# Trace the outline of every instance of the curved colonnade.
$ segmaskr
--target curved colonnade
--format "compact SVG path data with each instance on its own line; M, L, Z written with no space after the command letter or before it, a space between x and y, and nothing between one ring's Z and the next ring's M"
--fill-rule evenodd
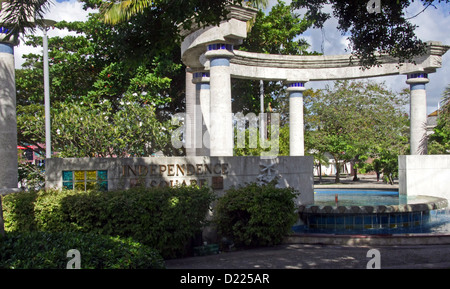
M428 73L433 73L442 66L442 56L450 47L434 41L427 42L427 53L414 59L414 63L398 63L397 60L387 55L378 55L378 61L382 65L364 69L360 66L357 59L352 59L350 55L310 56L277 55L246 52L233 49L235 45L239 45L247 35L248 23L257 14L254 8L238 6L229 6L229 20L223 21L220 25L183 31L184 39L181 51L182 60L187 67L186 75L186 149L187 155L233 156L233 138L230 78L235 78L274 81L284 81L288 87L290 126L290 156L304 156L303 121L303 93L309 81L352 79L404 74L411 89L411 154L426 154L426 95L425 84L429 82Z

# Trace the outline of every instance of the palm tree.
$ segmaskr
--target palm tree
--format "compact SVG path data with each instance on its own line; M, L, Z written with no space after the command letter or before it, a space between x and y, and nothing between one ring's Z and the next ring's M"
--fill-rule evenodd
M13 36L17 37L17 35L26 33L27 28L29 28L30 32L34 32L35 27L40 24L42 18L52 4L51 0L0 0L0 26L7 29L6 39L8 40Z
M154 5L154 1L150 0L123 0L117 3L105 3L101 8L101 14L102 12L104 22L111 24L116 24L125 21L129 19L134 15L144 12L145 8L150 7ZM265 8L270 0L258 0L250 1L244 0L247 5L259 8ZM237 2L234 0L230 1L230 3Z

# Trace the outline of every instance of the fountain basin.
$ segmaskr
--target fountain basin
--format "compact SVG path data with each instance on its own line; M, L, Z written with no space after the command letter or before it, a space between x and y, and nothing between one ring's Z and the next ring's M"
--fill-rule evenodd
M448 207L448 199L422 195L409 198L399 198L397 193L390 192L392 196L388 196L389 202L383 201L381 205L369 202L369 205L354 204L344 201L345 205L339 205L340 201L333 205L322 202L325 205L316 204L299 206L298 211L299 216L304 226L303 231L310 232L343 233L366 233L370 234L387 233L403 233L416 228L423 228L431 222L436 214Z
M300 216L312 214L333 214L337 215L344 214L342 215L357 214L378 214L385 213L408 212L424 212L432 210L443 209L447 207L448 203L447 199L430 196L424 196L417 196L413 199L409 200L407 204L389 205L358 205L342 206L338 205L336 206L326 205L322 206L316 205L300 205L298 211Z

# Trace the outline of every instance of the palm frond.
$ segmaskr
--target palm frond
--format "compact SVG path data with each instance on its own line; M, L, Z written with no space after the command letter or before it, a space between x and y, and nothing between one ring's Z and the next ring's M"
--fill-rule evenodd
M263 9L267 8L267 6L269 2L269 0L255 0L251 1L247 1L248 5L249 5L256 8Z
M116 24L125 21L129 19L135 15L143 12L145 8L149 7L153 5L153 0L124 0L117 3L110 3L106 4L101 7L101 11L103 18L103 22L111 24Z
M0 0L1 4L0 15L0 25L8 29L6 39L19 34L25 34L27 28L31 28L33 32L37 24L38 26L40 20L49 9L52 4L51 0Z

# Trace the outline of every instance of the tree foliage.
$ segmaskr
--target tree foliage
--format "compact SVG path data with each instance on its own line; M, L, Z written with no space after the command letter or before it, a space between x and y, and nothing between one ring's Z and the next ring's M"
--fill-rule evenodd
M170 133L173 128L169 120L160 122L156 117L154 107L150 105L141 105L137 102L124 99L119 110L114 111L111 102L107 100L97 105L90 103L60 103L52 108L52 150L58 152L60 157L112 157L147 156L160 151L167 155L180 154L180 152L167 145L170 141ZM44 140L44 109L42 105L29 105L27 106L18 106L18 125L21 129L19 141L38 144Z
M402 109L406 102L405 93L396 94L386 89L383 85L368 81L336 81L333 88L329 87L314 94L306 99L310 111L306 116L307 129L306 147L317 154L329 153L335 161L337 172L335 181L340 182L340 167L343 162L352 162L356 168L370 156L377 157L384 154L391 153L397 155L405 151L405 147L408 143L407 134L407 124L408 118Z
M327 0L293 0L292 5L296 8L307 8L306 18L314 22L314 26L318 28L323 28L325 22L332 17L329 13L324 12L324 5L330 4L333 11L333 16L337 18L339 23L337 28L343 33L350 33L348 38L350 42L349 47L353 55L359 59L360 64L366 67L374 66L379 64L376 58L376 53L386 53L398 59L399 62L412 61L414 57L425 53L425 44L416 36L414 31L417 26L411 23L405 14L405 9L410 6L413 1L409 0L385 1L377 1L381 3L380 13L377 13L368 11L367 6L370 1L365 0L349 1ZM422 0L425 9L437 2L449 2L449 0Z
M27 29L34 31L36 26L43 25L43 15L48 11L52 4L52 1L46 0L4 0L0 2L0 11L2 23L2 26L8 29L6 35L6 39L12 39L18 37L19 34L24 34L29 31Z
M52 140L53 149L68 157L101 156L149 155L161 150L165 153L177 155L182 152L166 146L172 127L169 122L170 113L183 108L184 91L177 89L184 80L184 75L179 57L179 48L171 37L173 31L167 31L168 35L161 38L167 40L166 47L152 46L156 41L146 33L155 33L156 28L141 35L131 33L146 21L144 16L138 17L129 23L113 26L102 23L97 13L90 15L86 22L59 22L55 27L76 32L75 36L55 37L49 38L50 92L51 96ZM17 102L18 110L19 143L23 145L44 143L43 124L43 71L42 56L37 54L28 54L22 68L16 71ZM42 37L27 36L27 44L36 47L42 47ZM132 53L144 48L147 53L138 56ZM92 6L94 1L86 0L86 6ZM145 47L141 45L147 36L149 40Z
M450 86L447 87L443 95L444 96L441 102L443 105L438 112L437 124L432 135L430 136L429 141L429 152L432 154L450 154Z
M247 37L239 47L239 50L261 53L292 55L303 55L312 54L306 51L309 46L305 39L300 37L313 23L299 14L292 11L289 5L286 5L282 0L278 2L267 15L261 10L258 12L252 28ZM260 81L249 80L233 79L232 80L233 110L244 113L251 112L256 113L260 111ZM285 93L285 84L278 82L270 81L264 83L264 100L265 104L271 103L272 107L279 107L279 96Z

